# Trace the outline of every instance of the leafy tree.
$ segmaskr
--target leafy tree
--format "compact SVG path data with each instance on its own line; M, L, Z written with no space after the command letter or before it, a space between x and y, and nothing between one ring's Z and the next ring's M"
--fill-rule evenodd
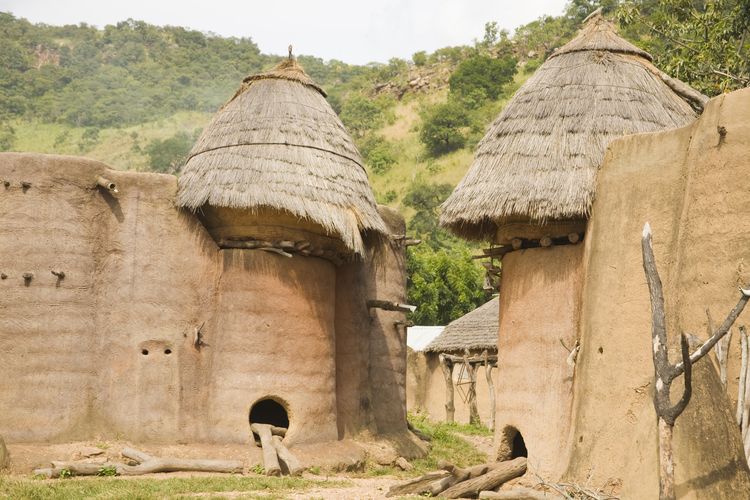
M410 187L409 191L405 195L402 202L405 206L413 209L415 213L409 222L409 231L421 238L426 239L428 245L436 249L447 246L446 241L451 243L457 241L450 235L438 227L438 210L440 206L451 193L454 188L449 184L428 183L418 178Z
M415 65L419 67L424 66L427 62L427 55L425 51L417 51L419 52L415 52L412 56L412 60Z
M346 100L341 107L340 119L355 136L362 137L366 131L380 127L385 121L385 116L383 110L372 100L358 94Z
M156 172L171 173L176 172L185 162L195 139L185 132L179 132L172 137L162 140L156 139L151 141L144 150L149 159L150 169Z
M467 140L467 132L466 128L470 126L471 122L469 115L461 105L453 100L447 103L435 106L424 113L422 125L419 136L420 140L425 146L429 154L437 156L459 149L465 145Z
M7 151L12 150L15 143L16 137L16 133L15 128L8 124L0 124L0 151Z
M417 305L417 310L411 314L411 320L420 325L445 325L481 305L488 298L482 289L483 275L482 270L472 261L470 250L465 243L456 243L452 248L436 250L427 245L420 245L409 250L407 257L407 295L409 303Z
M482 92L490 99L495 100L502 94L503 86L512 81L516 71L517 61L511 57L494 58L486 55L476 55L462 62L449 78L450 93L459 98L477 94L477 92Z
M88 128L84 130L78 143L78 148L79 152L83 152L87 151L91 149L99 143L100 139L100 129L96 128Z
M626 34L654 56L656 65L669 74L686 82L708 95L716 95L725 91L741 88L750 85L750 3L743 0L662 0L633 0L622 4L617 12L618 19L627 29Z
M379 135L370 135L361 143L360 150L366 163L374 173L380 175L389 171L392 165L396 163L396 156L392 144L383 137Z

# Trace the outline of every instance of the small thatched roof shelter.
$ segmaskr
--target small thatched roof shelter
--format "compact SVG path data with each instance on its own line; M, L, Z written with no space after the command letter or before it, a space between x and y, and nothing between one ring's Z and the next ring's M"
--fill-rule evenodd
M493 352L497 351L499 320L499 298L496 297L472 311L448 324L444 329L441 334L425 347L424 352L441 352L446 353L458 351L462 352L466 349L473 350L482 350L486 349Z
M341 240L351 250L361 254L364 248L362 233L385 235L387 230L377 210L376 203L359 153L343 125L325 98L325 93L303 70L291 56L268 72L247 77L239 89L214 117L194 146L184 167L179 182L178 205L193 210L198 210L205 205L254 211L270 208L318 225Z
M623 135L656 131L685 125L694 120L706 98L683 83L669 77L655 67L649 54L618 36L615 27L598 12L588 18L583 28L574 39L554 53L517 92L494 122L477 148L473 165L442 207L441 224L460 236L471 239L493 238L498 227L508 223L544 224L549 221L586 221L594 196L596 174L609 142Z

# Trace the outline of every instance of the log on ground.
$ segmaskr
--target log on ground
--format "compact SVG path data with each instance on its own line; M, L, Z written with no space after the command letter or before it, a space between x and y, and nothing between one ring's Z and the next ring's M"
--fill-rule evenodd
M473 479L469 479L453 486L442 492L441 496L448 498L477 498L481 491L492 490L498 487L511 479L521 476L526 472L527 462L526 457L519 457L512 460L493 464L491 469L487 473Z
M163 472L176 472L181 471L204 472L242 473L244 464L240 461L222 460L164 458L155 457L134 449L127 448L122 451L123 456L135 461L138 465L130 465L114 462L99 463L77 462L55 461L51 462L51 467L34 470L34 474L42 475L51 478L57 478L65 471L78 476L86 476L101 475L103 471L114 470L117 475L132 476Z

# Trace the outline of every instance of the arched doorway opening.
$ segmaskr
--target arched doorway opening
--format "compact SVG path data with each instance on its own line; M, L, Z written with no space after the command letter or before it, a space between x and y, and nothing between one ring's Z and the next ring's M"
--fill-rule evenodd
M285 403L272 397L266 397L255 402L252 406L249 413L249 424L259 423L272 425L278 427L289 428L289 418Z

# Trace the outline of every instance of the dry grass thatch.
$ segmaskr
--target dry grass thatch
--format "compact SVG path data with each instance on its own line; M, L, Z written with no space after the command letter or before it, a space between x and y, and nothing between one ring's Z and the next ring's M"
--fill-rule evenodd
M246 78L238 91L214 117L194 146L182 171L177 200L178 205L195 211L204 205L255 210L265 207L281 210L320 225L332 235L337 235L353 252L362 253L364 249L362 233L384 235L388 232L377 210L376 203L359 153L338 117L324 98L325 94L293 59L283 62L270 72Z
M667 77L650 63L651 56L618 36L614 26L600 15L594 15L575 38L552 55L518 91L495 121L477 148L472 166L442 208L441 224L460 236L472 239L492 238L498 226L508 222L529 222L540 225L552 220L579 220L588 218L594 195L596 174L608 145L614 139L629 134L649 132L683 126L693 121L706 98L683 83Z
M464 351L464 349L477 350L487 349L491 351L497 351L497 347L499 324L499 298L496 297L488 302L447 325L440 335L433 340L424 348L424 352L449 352Z

